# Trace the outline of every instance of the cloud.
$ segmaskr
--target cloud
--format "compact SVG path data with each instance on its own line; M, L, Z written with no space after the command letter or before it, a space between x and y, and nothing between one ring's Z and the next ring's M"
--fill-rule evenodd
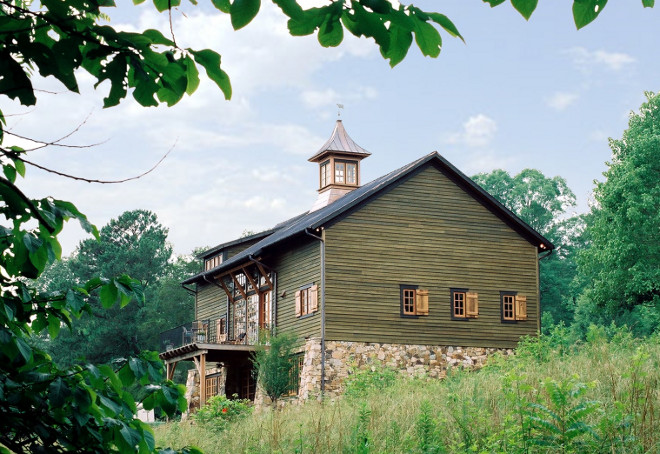
M341 93L336 92L334 89L329 88L321 90L312 89L304 90L300 95L301 100L306 107L311 110L327 111L329 107L333 107L337 104L349 105L352 103L357 103L364 100L370 100L378 98L378 93L375 88L367 86L361 86L352 90Z
M599 67L603 67L612 71L620 71L636 62L635 58L625 53L609 52L602 50L590 51L582 47L573 47L566 52L571 56L574 63L580 70L588 71Z
M558 111L562 111L571 105L575 103L579 96L575 93L563 92L557 92L553 94L553 95L546 99L546 104L553 109Z
M495 120L481 113L470 117L462 126L462 131L450 135L445 142L452 144L462 144L471 147L484 147L490 144L494 137L497 130L497 124Z

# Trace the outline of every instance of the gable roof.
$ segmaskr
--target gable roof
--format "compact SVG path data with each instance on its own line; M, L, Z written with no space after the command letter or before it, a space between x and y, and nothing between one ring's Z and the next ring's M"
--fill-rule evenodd
M369 201L402 183L428 166L434 166L523 237L541 252L554 249L554 245L503 205L444 158L436 151L425 156L366 184L348 193L333 203L316 211L305 213L282 223L272 229L272 233L240 253L225 261L214 269L200 273L186 280L182 284L189 284L204 278L235 267L244 262L260 256L267 250L289 239L334 223Z

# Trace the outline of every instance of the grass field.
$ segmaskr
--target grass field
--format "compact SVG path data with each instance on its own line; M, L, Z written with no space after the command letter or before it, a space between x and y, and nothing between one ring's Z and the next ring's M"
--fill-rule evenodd
M157 445L174 447L197 446L207 453L517 453L660 453L660 335L642 339L632 338L625 329L591 328L586 342L573 343L560 327L551 335L523 341L514 358L495 358L481 371L452 370L444 380L414 379L399 377L397 372L380 369L356 373L347 385L347 394L340 398L289 406L279 411L268 409L255 413L244 407L233 409L231 416L199 422L170 423L155 427Z

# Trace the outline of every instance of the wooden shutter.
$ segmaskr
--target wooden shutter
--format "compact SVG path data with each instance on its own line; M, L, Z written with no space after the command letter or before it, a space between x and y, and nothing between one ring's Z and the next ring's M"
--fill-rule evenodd
M295 294L295 313L296 317L300 317L301 315L301 292L299 289Z
M466 292L466 317L471 318L478 318L478 292Z
M516 320L527 320L527 304L525 295L516 295L515 300Z
M314 312L318 310L318 285L313 285L309 290L308 296L309 300L309 311L310 313Z
M428 290L424 289L417 289L416 294L416 315L429 315L428 294Z

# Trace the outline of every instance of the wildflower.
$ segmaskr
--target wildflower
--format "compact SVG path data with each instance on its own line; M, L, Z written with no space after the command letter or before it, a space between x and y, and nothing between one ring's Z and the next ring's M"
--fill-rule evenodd
M228 409L227 411L227 408L223 408L222 411L223 414L227 413Z

